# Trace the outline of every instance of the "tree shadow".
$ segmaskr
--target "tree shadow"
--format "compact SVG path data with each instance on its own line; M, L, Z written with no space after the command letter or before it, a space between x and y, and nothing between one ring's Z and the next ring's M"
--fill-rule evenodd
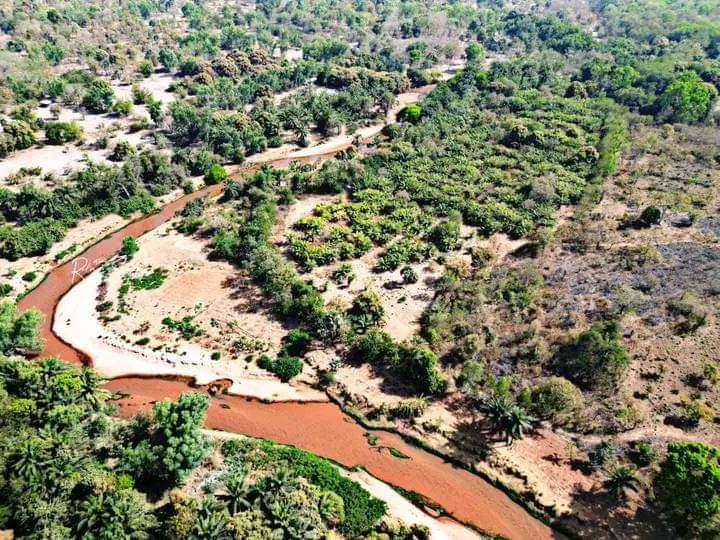
M626 500L619 500L602 487L588 491L579 485L575 485L572 495L571 510L576 519L570 518L578 537L587 538L651 538L655 540L673 539L677 537L673 532L670 526L663 520L659 511L651 506L650 502L643 498L640 494L629 492Z

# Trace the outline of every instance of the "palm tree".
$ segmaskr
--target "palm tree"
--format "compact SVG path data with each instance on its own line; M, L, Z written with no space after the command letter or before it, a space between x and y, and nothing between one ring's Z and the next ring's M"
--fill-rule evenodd
M78 509L78 520L75 526L77 531L81 536L87 534L91 535L106 518L105 512L106 500L105 492L98 495L92 495L80 503Z
M628 490L638 491L638 482L635 476L637 470L633 467L624 465L615 465L613 469L605 471L606 478L604 485L608 492L615 497L618 501L622 501L626 499Z
M226 480L223 484L221 491L215 496L226 505L231 515L234 515L243 510L248 509L250 505L248 499L248 489L246 483L246 475L244 471L239 470Z
M9 469L18 476L32 482L39 481L42 477L44 466L46 462L43 456L43 448L37 439L26 439L17 445L8 458Z
M232 536L231 531L228 525L229 519L229 515L226 509L218 505L217 501L210 497L206 497L201 502L196 521L193 528L190 538L206 540L229 540Z
M524 408L514 403L506 397L497 395L487 399L480 409L485 413L491 432L501 434L505 439L507 444L510 446L515 439L520 439L524 436L524 432L532 427L531 421Z
M93 494L79 504L75 528L80 538L124 538L145 539L149 537L148 530L155 525L155 520L151 513L146 509L142 496L134 490L124 490L119 492L109 491Z
M238 182L234 180L230 180L226 182L223 195L223 200L234 200L238 199L242 196L243 190L242 186Z
M91 406L91 409L98 410L107 397L108 393L107 391L99 387L102 380L94 371L86 367L83 367L79 375L80 383L79 396L81 400Z
M532 427L529 416L527 414L524 408L517 405L513 405L508 412L506 419L505 431L506 435L506 441L508 445L512 445L512 442L516 439L522 439L525 431L530 429Z

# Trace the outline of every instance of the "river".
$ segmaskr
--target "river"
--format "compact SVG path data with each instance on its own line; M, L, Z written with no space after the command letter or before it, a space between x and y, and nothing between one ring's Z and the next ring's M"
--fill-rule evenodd
M493 534L515 539L538 540L562 536L533 517L504 493L478 476L405 442L400 436L382 431L372 431L379 441L373 446L368 443L367 431L332 403L303 403L289 402L267 403L232 395L212 397L206 424L210 428L241 433L293 445L331 459L348 467L361 466L380 480L418 493L441 506L457 520ZM79 279L76 258L83 257L82 275L88 274L116 254L125 236L139 237L171 219L191 199L220 193L222 185L214 185L181 197L165 205L156 212L132 222L88 248L85 252L51 270L42 282L19 302L19 309L35 308L46 314L41 329L46 345L43 355L52 355L77 364L91 365L93 360L61 340L51 331L56 305ZM106 386L109 390L127 396L116 402L121 415L132 415L141 410L148 410L154 402L166 397L175 398L190 387L186 382L159 377L149 378L125 377L109 381ZM338 137L333 141L289 155L273 158L263 163L274 166L286 166L291 159L307 161L324 159L351 146L350 137ZM387 448L399 449L408 459L396 458ZM259 167L262 160L255 159L253 165L243 170L249 172ZM372 137L380 128L374 128L363 133L364 138ZM421 95L430 91L429 87L422 89Z

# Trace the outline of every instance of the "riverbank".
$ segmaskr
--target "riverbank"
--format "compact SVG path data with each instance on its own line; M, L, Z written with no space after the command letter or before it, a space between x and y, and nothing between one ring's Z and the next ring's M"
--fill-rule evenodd
M532 516L503 492L472 473L408 443L399 436L387 432L366 430L330 403L267 403L231 395L216 395L211 400L206 424L208 428L241 433L295 446L335 461L348 468L360 466L384 482L421 495L445 509L453 518L492 534L514 539L548 539L562 536ZM190 389L185 382L160 379L120 378L107 382L106 389L125 396L115 402L120 415L129 416L149 410L153 403L162 397L175 398Z

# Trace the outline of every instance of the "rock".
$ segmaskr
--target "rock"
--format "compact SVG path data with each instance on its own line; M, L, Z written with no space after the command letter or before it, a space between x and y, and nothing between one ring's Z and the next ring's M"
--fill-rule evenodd
M665 218L667 222L671 225L675 227L683 228L691 226L693 224L693 220L688 214L684 213L668 213Z

